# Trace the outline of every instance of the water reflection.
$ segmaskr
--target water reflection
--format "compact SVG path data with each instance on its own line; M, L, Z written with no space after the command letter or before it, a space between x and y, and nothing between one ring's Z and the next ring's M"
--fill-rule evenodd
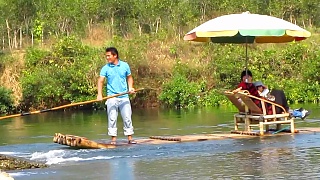
M118 180L125 180L123 179L129 180L134 179L134 171L135 173L134 166L134 160L133 162L131 158L127 159L120 159L112 160L112 161L107 164L109 164L110 172L110 177L107 179Z

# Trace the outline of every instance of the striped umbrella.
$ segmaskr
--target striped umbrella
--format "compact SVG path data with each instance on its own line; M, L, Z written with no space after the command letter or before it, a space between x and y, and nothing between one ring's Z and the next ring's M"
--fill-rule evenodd
M206 22L195 28L189 32L184 36L184 40L202 42L225 43L246 44L246 70L247 68L247 43L282 43L294 41L300 41L305 39L311 36L311 33L296 25L282 19L270 16L257 14L251 14L248 12L240 14L236 14L224 15L213 19Z
M240 14L233 14L221 16L208 21L195 28L189 32L184 36L184 40L193 41L203 42L207 42L211 41L215 43L280 43L303 40L311 36L311 33L296 25L282 19L270 16L265 15L253 14L247 12Z

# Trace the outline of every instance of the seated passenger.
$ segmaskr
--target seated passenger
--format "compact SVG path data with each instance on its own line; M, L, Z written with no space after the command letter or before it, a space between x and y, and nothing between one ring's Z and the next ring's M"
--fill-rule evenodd
M239 84L237 89L233 90L233 93L236 93L240 91L246 90L252 95L259 98L263 98L264 100L264 97L260 95L259 91L257 89L252 82L252 72L249 70L244 70L241 74L241 81ZM271 104L267 103L266 104L267 114L273 114L272 109L272 108ZM253 98L252 99L252 100L261 110L262 108L260 100Z
M244 70L241 74L241 81L238 85L237 89L233 90L233 93L236 93L240 91L246 90L252 95L261 98L261 97L258 91L252 82L252 72L249 70ZM255 99L253 99L254 103L259 107L261 108L261 104L259 100Z
M303 121L310 113L310 112L302 108L298 109L293 109L295 110L289 109L289 108L286 97L283 91L284 90L279 90L273 89L270 94L269 91L268 87L264 85L261 81L258 81L253 83L254 85L257 89L260 95L266 98L271 101L273 101L278 104L285 108L290 114L292 116L297 118L298 117L302 119ZM282 113L282 109L278 107L276 107L276 112L279 113L277 114Z
M269 90L267 86L265 86L261 81L257 81L253 83L256 88L258 91L260 95L260 96L264 97L269 100L271 101L275 101L275 96L271 95ZM283 107L287 110L285 104Z

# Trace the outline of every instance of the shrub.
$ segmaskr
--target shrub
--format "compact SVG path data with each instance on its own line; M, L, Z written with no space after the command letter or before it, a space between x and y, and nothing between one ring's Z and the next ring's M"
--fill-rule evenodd
M0 114L4 114L9 112L13 109L14 105L14 103L12 95L12 91L5 88L1 86L0 87Z
M192 73L192 69L189 68L179 62L175 65L173 72L173 78L169 81L164 83L163 85L163 89L161 93L159 98L164 104L168 106L172 106L177 108L192 107L196 106L199 102L200 94L203 91L206 84L205 82L200 82L202 83L192 81L191 82L189 78L186 78Z
M91 99L96 97L96 89L97 69L100 68L100 58L97 49L87 47L81 43L81 41L73 37L67 37L55 44L52 52L42 51L34 49L30 49L27 53L26 64L30 66L23 73L22 81L23 95L23 101L27 107L32 105L36 107L40 106L45 107L58 105L62 103L67 103Z

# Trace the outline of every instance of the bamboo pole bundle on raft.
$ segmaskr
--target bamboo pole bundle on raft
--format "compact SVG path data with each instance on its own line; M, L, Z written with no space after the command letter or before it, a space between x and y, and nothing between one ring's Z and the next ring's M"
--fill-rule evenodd
M116 146L117 145L109 144L104 144L95 142L88 139L87 138L73 135L64 135L60 133L55 133L54 137L53 138L53 142L56 143L73 147L82 148L90 148L94 149L101 148L115 148Z

